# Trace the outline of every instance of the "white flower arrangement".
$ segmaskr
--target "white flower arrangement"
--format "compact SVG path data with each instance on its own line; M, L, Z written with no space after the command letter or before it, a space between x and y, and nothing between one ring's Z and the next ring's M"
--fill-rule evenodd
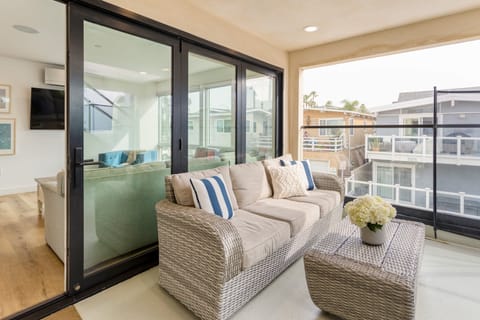
M366 195L358 198L346 204L344 208L349 217L351 222L361 228L367 227L374 232L378 229L381 229L383 225L391 221L396 215L396 209L392 207L390 203L387 202L378 196L370 196Z

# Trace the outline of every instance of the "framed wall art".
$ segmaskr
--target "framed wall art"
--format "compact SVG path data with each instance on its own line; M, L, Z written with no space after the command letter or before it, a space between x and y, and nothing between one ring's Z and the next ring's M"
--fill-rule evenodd
M0 156L7 155L15 155L15 119L0 119Z
M11 86L7 85L0 84L0 113L8 113L10 112L11 104Z

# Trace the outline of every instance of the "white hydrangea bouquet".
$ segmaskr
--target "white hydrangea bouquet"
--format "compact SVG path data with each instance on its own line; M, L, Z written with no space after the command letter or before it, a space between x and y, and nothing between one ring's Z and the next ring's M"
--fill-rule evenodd
M396 209L392 207L392 205L378 196L371 196L367 195L358 198L346 204L344 208L352 223L361 228L367 227L374 232L382 229L383 225L391 221L396 215Z

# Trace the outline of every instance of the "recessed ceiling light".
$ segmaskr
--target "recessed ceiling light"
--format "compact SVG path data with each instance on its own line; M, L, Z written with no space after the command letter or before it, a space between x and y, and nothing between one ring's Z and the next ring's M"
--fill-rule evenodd
M21 32L32 34L38 34L39 32L39 31L31 27L23 25L13 25L13 28Z
M314 32L318 30L318 27L316 26L306 26L305 28L304 26L304 31L307 32Z
M167 72L171 70L168 68L163 68L162 67L161 71Z
M97 48L102 48L102 45L98 44L94 44L94 47Z
M142 75L146 75L148 73L144 71L140 71L142 72L138 72Z

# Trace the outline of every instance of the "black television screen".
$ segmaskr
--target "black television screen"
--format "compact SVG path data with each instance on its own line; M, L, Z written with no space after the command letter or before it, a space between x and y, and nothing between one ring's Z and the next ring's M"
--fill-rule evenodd
M58 90L38 88L31 88L31 96L30 129L58 129L63 130L65 126L64 123L64 90Z

